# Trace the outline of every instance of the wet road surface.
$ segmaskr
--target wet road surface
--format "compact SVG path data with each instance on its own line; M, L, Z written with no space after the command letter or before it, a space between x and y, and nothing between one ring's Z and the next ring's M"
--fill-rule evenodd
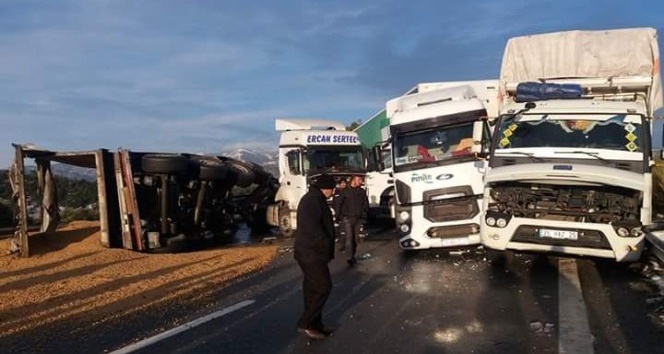
M491 264L484 259L484 250L475 248L451 254L438 250L405 254L399 250L390 233L384 233L361 244L358 254L363 257L356 268L348 268L340 252L331 264L334 286L323 320L337 331L324 341L310 341L295 332L295 322L302 308L300 272L288 249L268 269L227 290L224 295L226 307L248 299L253 303L226 315L141 349L137 353L488 353L567 353L581 352L610 353L663 353L664 331L648 313L647 299L657 295L657 290L642 277L635 267L585 259L572 260L516 254L505 264Z
M289 248L292 240L278 240L282 247L277 259L264 270L219 290L214 303L208 308L193 308L189 303L174 307L166 313L141 313L131 320L124 319L88 330L77 328L74 337L68 327L44 336L53 338L41 347L53 353L130 351L128 346L147 338L154 340L134 353L580 353L664 353L664 331L660 319L651 315L662 305L658 288L643 276L639 265L624 265L589 259L570 259L516 254L503 264L492 264L486 261L483 249L475 247L458 252L436 250L405 253L399 249L391 232L376 232L358 248L359 264L353 268L347 267L343 252L330 264L334 287L324 312L324 322L336 330L332 336L322 341L310 341L295 332L295 323L302 309L301 274ZM0 347L0 352L31 352L34 345L29 338L19 338ZM197 326L188 326L170 337L154 339L157 335L189 321L198 321ZM219 318L199 320L218 310L223 310Z

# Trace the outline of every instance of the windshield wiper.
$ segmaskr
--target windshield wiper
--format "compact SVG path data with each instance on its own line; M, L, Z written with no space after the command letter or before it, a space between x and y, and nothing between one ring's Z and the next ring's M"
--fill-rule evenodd
M512 154L526 156L534 160L539 161L543 161L543 159L536 156L532 153L527 152L515 151L513 152L506 152L503 154L494 153L494 155L503 156L507 155L508 154Z
M553 153L560 154L585 154L585 155L593 157L605 163L609 164L612 162L599 156L599 153L595 152L582 151L578 150L580 151L556 151Z

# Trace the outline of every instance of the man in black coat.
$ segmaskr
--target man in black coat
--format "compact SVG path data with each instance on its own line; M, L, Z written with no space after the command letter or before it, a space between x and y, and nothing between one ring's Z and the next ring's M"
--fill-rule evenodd
M361 187L363 180L363 176L359 175L355 175L351 179L348 187L342 190L335 198L333 203L337 220L340 224L341 232L341 236L339 241L341 249L345 249L348 254L347 263L351 266L355 265L356 261L355 254L356 254L357 244L362 228L366 221L369 206L366 191Z
M328 175L321 175L310 187L308 192L301 199L297 209L297 229L294 246L294 256L304 275L303 285L304 305L304 310L297 324L299 332L313 339L323 339L332 332L324 327L322 321L322 311L332 289L332 283L328 264L334 257L334 228L333 219L327 201L333 194L336 183L333 177Z

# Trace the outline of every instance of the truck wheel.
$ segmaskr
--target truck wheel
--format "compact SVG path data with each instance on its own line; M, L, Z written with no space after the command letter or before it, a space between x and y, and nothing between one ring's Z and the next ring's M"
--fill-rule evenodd
M272 176L259 165L254 163L250 163L253 169L252 171L254 175L254 181L252 182L256 183L260 185L264 184L268 182Z
M148 173L169 174L179 174L187 171L188 167L188 159L182 155L172 154L148 154L141 157L141 167L143 171Z
M228 160L226 163L230 170L236 174L237 178L235 185L239 187L244 188L248 187L254 182L255 176L254 172L247 165L242 163L238 161Z
M295 231L291 225L290 208L286 205L282 205L279 209L279 228L283 237L286 238L290 238L294 236Z
M228 169L222 161L215 159L192 158L192 162L196 165L197 175L200 180L208 181L221 180L226 179L228 174Z

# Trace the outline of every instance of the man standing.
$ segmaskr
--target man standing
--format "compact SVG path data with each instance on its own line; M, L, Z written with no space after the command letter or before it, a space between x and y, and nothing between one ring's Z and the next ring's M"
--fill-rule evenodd
M348 187L342 190L335 198L334 204L335 210L335 214L340 221L341 235L340 243L348 254L347 262L350 267L354 266L357 262L355 257L358 241L362 227L366 222L367 215L369 206L366 191L361 187L364 177L361 175L354 175L351 179Z
M297 231L294 246L294 256L304 275L303 285L304 305L304 310L297 324L299 332L312 339L323 339L332 332L324 327L322 321L322 311L332 289L332 283L328 264L334 257L334 227L332 215L326 200L333 195L336 183L333 177L328 175L321 175L310 187L308 192L302 198L297 209Z

